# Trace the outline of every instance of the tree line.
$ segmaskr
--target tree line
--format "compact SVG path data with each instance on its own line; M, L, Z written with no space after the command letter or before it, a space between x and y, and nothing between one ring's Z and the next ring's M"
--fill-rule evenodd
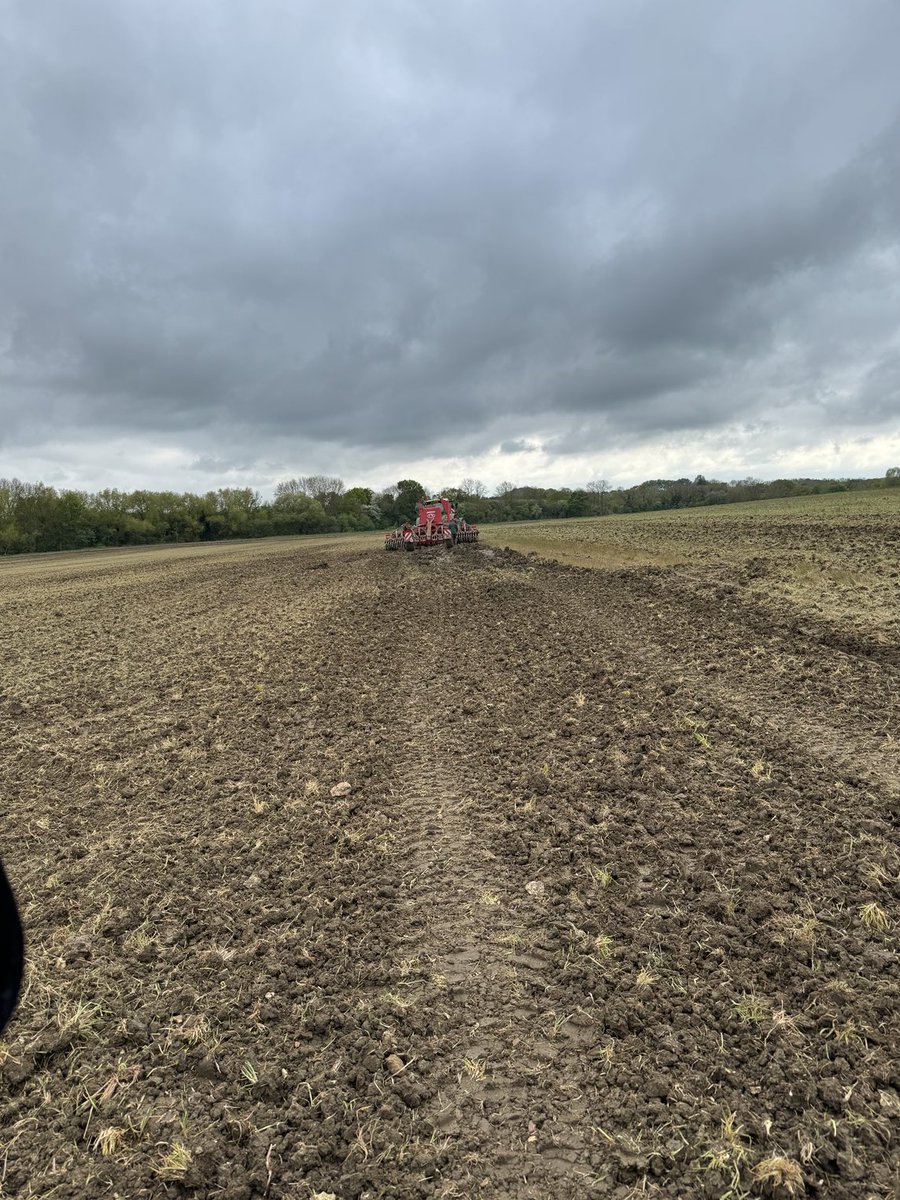
M94 493L0 478L0 550L1 554L285 535L366 531L393 527L415 515L416 501L429 492L420 482L408 478L380 492L361 486L347 488L338 476L302 476L278 483L271 502L250 488L222 488L203 494L105 489ZM480 523L611 515L886 486L900 486L900 468L894 467L881 479L780 479L768 482L752 479L725 482L702 477L649 480L630 488L611 488L605 480L595 479L582 488L542 488L502 483L492 495L479 480L469 479L437 493L451 497L468 520Z

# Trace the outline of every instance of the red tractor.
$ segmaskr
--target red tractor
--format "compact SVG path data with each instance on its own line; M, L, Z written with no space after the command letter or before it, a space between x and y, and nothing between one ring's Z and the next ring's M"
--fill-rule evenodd
M385 548L389 550L405 549L411 551L417 548L441 545L450 548L461 542L472 543L478 540L478 526L467 523L454 509L449 499L444 497L432 500L420 500L417 505L417 518L414 525L406 521L399 530L389 531L385 536Z

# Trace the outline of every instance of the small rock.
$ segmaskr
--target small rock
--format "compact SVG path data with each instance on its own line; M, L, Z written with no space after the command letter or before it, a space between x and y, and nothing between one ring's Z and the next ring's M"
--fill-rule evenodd
M215 1060L210 1054L201 1060L195 1068L196 1074L202 1078L212 1080L218 1080L220 1073Z
M87 938L81 936L73 939L69 945L65 955L66 961L70 962L82 958L86 959L92 957L92 948L91 944Z
M25 1055L21 1061L9 1057L0 1068L0 1078L14 1087L18 1087L26 1081L35 1069L35 1058Z
M342 797L348 795L352 789L352 785L348 782L344 781L333 786L330 790L330 795L333 797Z
M545 895L545 886L543 882L538 880L532 880L525 885L526 891L529 894L535 897L540 898Z

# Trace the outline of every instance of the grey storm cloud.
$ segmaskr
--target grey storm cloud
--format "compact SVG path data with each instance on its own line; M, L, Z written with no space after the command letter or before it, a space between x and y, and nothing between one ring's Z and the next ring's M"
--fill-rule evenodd
M65 431L210 437L197 469L220 463L218 437L241 445L241 462L266 453L280 435L363 449L421 447L424 429L433 448L524 447L539 429L564 453L590 442L785 418L795 405L805 421L866 431L896 419L900 317L900 9L889 0L669 4L668 0L576 0L562 7L530 0L462 4L204 0L0 0L0 452Z

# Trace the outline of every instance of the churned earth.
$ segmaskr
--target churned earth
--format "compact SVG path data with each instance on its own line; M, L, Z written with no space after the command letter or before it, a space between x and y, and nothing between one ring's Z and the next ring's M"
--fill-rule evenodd
M30 961L25 995L0 1047L0 1196L374 1199L813 1196L838 1200L897 1196L900 1105L897 936L900 675L895 646L793 611L777 590L763 597L764 553L735 571L656 565L600 571L543 561L496 545L391 555L364 538L75 555L0 564L0 848L26 920Z

